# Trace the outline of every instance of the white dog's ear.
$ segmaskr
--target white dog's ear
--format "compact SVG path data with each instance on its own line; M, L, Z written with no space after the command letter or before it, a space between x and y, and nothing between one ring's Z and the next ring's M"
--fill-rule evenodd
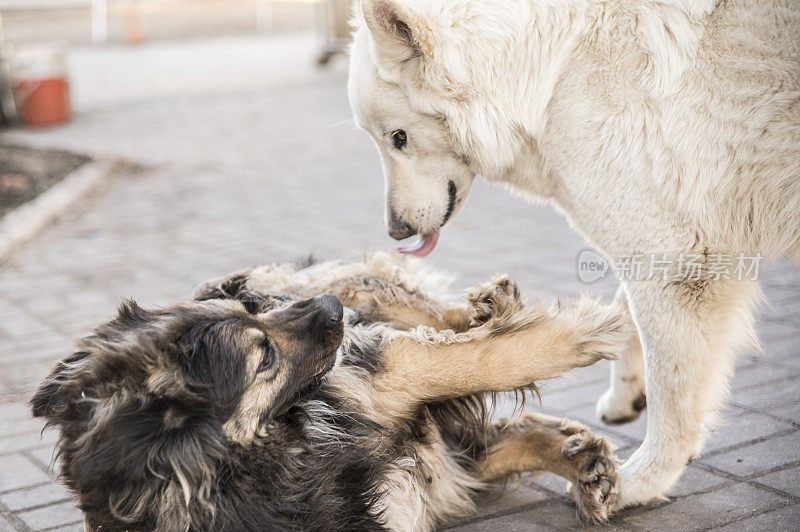
M386 66L392 66L403 62L415 57L420 57L431 53L431 45L422 35L431 35L424 22L405 4L396 0L361 0L362 8L364 18L375 42L379 62Z

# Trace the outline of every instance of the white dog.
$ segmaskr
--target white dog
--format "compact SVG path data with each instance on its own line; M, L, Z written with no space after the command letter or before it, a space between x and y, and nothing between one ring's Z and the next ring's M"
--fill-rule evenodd
M699 268L690 276L677 259L661 277L632 279L622 286L640 334L613 369L611 387L598 402L598 413L607 423L633 420L644 406L645 387L649 412L645 441L622 467L620 508L662 497L701 448L706 430L726 399L735 351L755 343L752 308L761 293L756 281L730 279L712 264L714 257L744 255L800 259L800 2L789 0L673 0L669 1L519 0L362 0L357 13L349 83L350 100L359 125L371 134L381 154L387 186L387 222L392 236L398 239L420 234L420 244L404 251L425 255L435 247L440 227L461 208L476 174L528 196L552 201L591 244L602 250L618 269L623 257L695 254Z

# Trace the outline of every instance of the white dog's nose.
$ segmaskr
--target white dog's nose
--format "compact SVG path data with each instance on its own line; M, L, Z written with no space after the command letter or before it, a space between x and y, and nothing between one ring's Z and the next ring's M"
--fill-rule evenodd
M402 222L392 225L389 230L389 234L393 239L398 240L403 240L410 237L415 235L416 231L406 222Z

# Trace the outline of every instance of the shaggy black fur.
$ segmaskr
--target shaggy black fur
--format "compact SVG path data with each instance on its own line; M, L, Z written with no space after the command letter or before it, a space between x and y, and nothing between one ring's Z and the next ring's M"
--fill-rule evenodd
M196 301L150 312L129 301L121 306L118 317L80 341L77 351L60 362L32 398L33 412L61 430L58 448L64 481L75 492L91 526L103 530L382 530L382 516L376 507L388 463L409 452L410 443L427 441L432 420L448 446L461 450L459 459L466 465L480 455L495 434L482 395L423 405L410 419L389 431L345 405L335 391L301 364L280 367L280 371L292 371L291 387L279 392L273 405L262 412L257 440L241 443L226 437L223 426L232 419L252 382L242 331L264 327L254 314L272 310L284 333L291 324L299 345L324 342L327 336L312 329L319 327L313 303L292 301L288 295L256 293L245 289L246 273L206 289ZM353 344L339 361L375 372L380 362L380 336ZM371 316L351 311L348 331L371 324ZM325 429L319 435L303 429L311 422Z
M311 381L298 399L314 399L330 405L330 422L353 437L334 449L308 439L301 429L304 418L311 416L301 400L276 418L264 411L265 438L246 447L227 440L221 429L247 388L243 357L236 350L236 334L256 321L246 310L196 302L158 311L143 310L134 303L123 304L116 319L104 325L80 342L79 350L62 360L40 387L32 401L34 416L44 417L62 430L58 447L65 483L75 491L92 527L104 530L375 530L381 528L379 516L369 512L379 494L379 480L385 461L365 454L356 437L373 424L354 415L341 415L337 398ZM263 297L260 308L277 298Z

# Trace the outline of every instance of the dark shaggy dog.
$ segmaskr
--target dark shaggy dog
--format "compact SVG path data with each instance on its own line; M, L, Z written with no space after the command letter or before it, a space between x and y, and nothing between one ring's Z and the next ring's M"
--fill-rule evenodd
M486 398L493 392L529 388L536 382L614 355L631 333L623 311L584 299L569 305L525 307L514 284L502 276L469 291L465 303L447 303L423 287L426 276L385 255L376 255L363 263L322 263L306 267L268 266L206 284L196 292L194 301L158 310L144 310L132 302L123 304L117 317L80 341L77 350L59 363L32 400L34 414L61 428L58 450L65 482L76 493L91 529L124 530L428 530L441 522L474 511L473 494L520 472L547 470L568 478L581 520L603 521L616 493L615 461L609 443L577 423L532 414L510 421L491 423Z

